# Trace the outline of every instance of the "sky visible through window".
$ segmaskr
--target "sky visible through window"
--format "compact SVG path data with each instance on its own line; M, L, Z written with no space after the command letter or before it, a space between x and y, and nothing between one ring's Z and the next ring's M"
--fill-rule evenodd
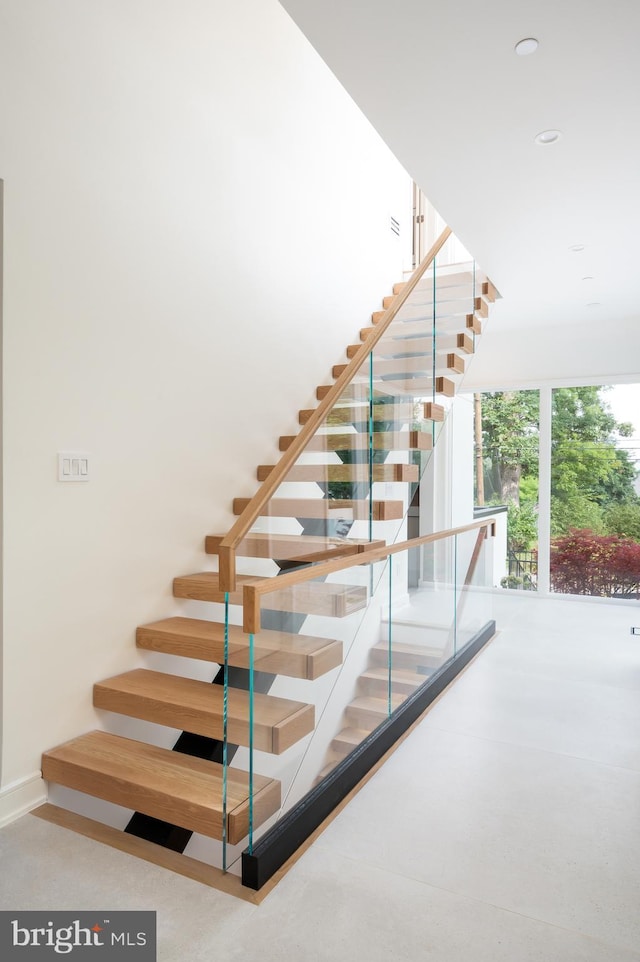
M604 392L604 397L617 421L622 422L631 422L634 426L633 436L627 438L620 438L617 443L621 447L629 451L630 457L636 463L636 468L640 470L640 384L620 384L612 386L610 390ZM635 484L636 490L640 495L640 477Z

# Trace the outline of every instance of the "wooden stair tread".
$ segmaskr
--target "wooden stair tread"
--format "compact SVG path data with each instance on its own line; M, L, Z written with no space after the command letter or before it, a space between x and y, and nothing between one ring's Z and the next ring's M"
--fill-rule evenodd
M377 357L402 353L398 346L399 342L403 342L403 352L433 356L433 329L425 323L410 337L409 330L405 325L405 330L396 336L388 336L384 334L373 349L374 364ZM457 336L466 333L469 337L472 333L478 335L482 334L482 320L473 313L456 319L456 324L451 323L445 328L439 320L435 331L436 341L436 355L438 352L437 341L453 334ZM362 343L348 345L345 352L348 358L352 359L362 349ZM410 349L404 345L412 344ZM371 333L375 328L367 329Z
M365 419L368 423L369 415L369 404L364 404L356 406L347 405L334 407L327 415L325 423L329 426L337 426L358 423ZM380 422L405 422L414 420L416 416L413 405L406 404L373 404L373 420ZM302 425L306 424L314 413L314 409L307 409L299 411L299 420Z
M396 383L410 385L428 392L432 390L434 371L429 358L412 356L408 357L391 358L388 372L374 377L372 385L372 394L374 403L384 401L386 395L393 395L389 385ZM436 366L435 377L454 377L465 373L465 359L452 352ZM355 381L348 385L341 396L341 401L362 400L362 382ZM316 395L320 402L332 388L332 385L322 385L317 388ZM414 362L418 359L419 363L404 364L407 361ZM401 401L401 397L397 396L396 404Z
M314 786L320 783L338 764L338 760L333 760L325 765L319 773L314 780Z
M438 373L441 369L436 370L435 382L431 371L427 369L423 371L404 371L400 369L403 359L396 362L397 371L394 377L390 375L374 381L374 397L380 401L385 397L393 398L395 402L413 398L417 400L435 393L454 397L456 385L453 379L463 372L464 362L460 358L447 369L448 376ZM359 385L354 385L355 392L359 390Z
M265 629L254 637L254 668L260 671L312 680L342 664L342 642L334 640ZM141 648L222 664L224 660L225 625L220 623L181 617L174 617L139 627L136 633L137 646ZM228 653L230 666L249 668L249 636L238 626L230 625L228 629Z
M173 582L173 596L221 603L225 603L225 592L220 589L218 572L201 572L175 578ZM243 604L243 588L245 584L251 584L262 579L258 576L248 575L236 575L237 589L233 592L229 592L229 604Z
M484 318L488 316L489 308L488 301L482 296L473 297L471 290L468 295L456 299L436 300L435 319L436 324L450 328L458 323L459 319L470 313L475 313ZM389 331L397 325L410 324L416 322L427 324L432 324L434 320L433 302L423 295L414 293L412 299L405 304L397 316L389 325ZM387 317L387 310L372 312L371 319L374 326L385 321Z
M389 403L374 403L372 410L373 423L395 423L406 424L423 418L428 419L429 415L418 405L411 403L401 402L397 404ZM357 405L347 404L334 407L329 413L325 422L327 426L337 426L362 424L369 426L369 406L367 402ZM300 412L300 420L303 425L313 414L313 410L305 410Z
M298 561L302 563L312 563L341 556L347 556L384 546L385 542L379 539L374 540L302 535L285 535L257 532L249 532L243 539L236 550L236 556L267 558L283 561ZM205 551L210 554L217 554L224 535L210 535L205 538Z
M348 708L360 709L377 713L386 717L388 713L388 699L365 695L357 697L349 703ZM392 708L398 706L404 702L406 698L392 694Z
M365 462L358 464L320 464L298 465L292 466L285 477L284 481L303 482L368 482L369 476L369 465ZM419 465L390 463L388 464L374 464L372 468L373 482L417 482L419 478ZM264 481L276 467L275 465L263 465L258 467L257 476L259 481Z
M424 682L424 676L410 670L393 668L391 674L393 680L414 682L416 686ZM388 676L388 672L386 668L379 667L377 668L369 668L360 676L363 677L387 680Z
M423 684L428 676L409 669L392 668L390 681L392 692L406 695L410 694ZM387 667L381 666L368 669L360 675L360 681L369 694L380 695L386 695L389 685L389 673Z
M365 606L367 602L367 588L358 585L338 584L323 582L308 582L303 584L275 591L264 597L262 605L263 609L321 615L332 617L343 617ZM178 597L211 602L224 602L224 593L219 589L218 572L203 572L174 578L174 595ZM237 575L238 586L237 591L229 593L229 603L234 604L242 604L242 586L264 580L257 576Z
M94 707L138 718L212 738L221 739L223 735L223 713L224 691L223 686L146 669L136 669L95 684L94 689ZM258 693L253 694L253 745L259 750L279 754L314 729L314 709L312 705ZM227 694L227 738L231 744L249 745L250 696L248 691L229 687Z
M385 351L385 341L380 351L375 352L373 361L374 395L379 379L389 375L397 375L433 373L433 360L432 341L427 337L422 338L407 338L404 342L395 340L388 342L395 350ZM456 336L457 343L455 349L449 348L436 351L436 364L437 370L445 368L448 362L448 355L459 351L465 355L474 354L475 346L471 334L464 333ZM369 374L358 374L341 396L346 399L349 397L349 390L358 391L361 400L366 400L369 389ZM332 367L332 376L336 379L342 375L349 365L343 362ZM459 366L459 360L465 360L461 355L455 355L460 359L453 362L452 367ZM395 349L400 344L399 349Z
M350 753L356 747L362 743L369 735L370 731L366 729L354 728L348 727L339 732L332 741L331 745L331 749L343 757Z
M432 450L432 435L426 431L409 430L394 432L373 432L372 438L374 450ZM367 450L369 446L369 431L358 433L345 433L317 434L312 438L306 450L311 451L334 451ZM295 436L282 436L280 440L280 450L285 451L295 441Z
M43 754L42 771L44 779L178 825L216 839L223 838L223 767L215 763L104 732L94 730ZM247 835L249 816L249 779L246 773L228 766L226 776L227 800L227 832L230 843L237 844ZM280 808L280 782L254 774L254 824L260 824Z
M377 697L369 695L356 697L348 704L345 711L346 718L353 723L352 727L372 730L388 717L389 702L388 697ZM392 711L401 705L406 699L405 695L391 692L391 707Z
M411 345L415 346L417 342L413 339L408 339L409 350L404 349L397 352L398 356L384 357L384 351L374 357L373 369L374 381L374 394L381 378L394 375L403 376L413 373L420 374L433 373L433 355L424 344L418 344L419 350L411 352ZM463 333L461 342L463 346L458 349L466 354L473 354L473 341L469 335ZM358 375L359 379L352 382L355 390L368 391L368 377ZM338 378L347 368L348 364L337 364L332 369L333 378ZM441 357L444 358L448 352L444 351L438 356L438 368L442 367ZM460 364L456 361L453 368ZM459 356L460 361L465 359Z
M413 671L417 668L435 669L441 665L443 660L443 652L435 648L394 642L392 646L392 661L393 671L397 668L407 669ZM388 665L388 641L381 641L371 648L371 661L373 665ZM429 673L425 671L425 677Z
M381 394L383 390L390 396L396 398L420 398L435 394L451 397L455 396L457 386L451 377L437 376L435 380L429 375L425 377L412 377L395 380L388 379L379 383L377 388Z
M370 501L314 498L304 499L282 498L272 498L265 507L263 516L306 518L319 518L341 520L368 520ZM402 501L375 501L371 502L373 521L400 520L404 515L404 506ZM247 498L235 498L233 504L233 513L240 516L251 500Z
M472 270L458 273L446 275L439 272L436 275L436 298L440 296L451 297L453 292L457 291L459 296L464 293L475 293L484 297L491 301L495 300L495 286L485 277L479 276L477 271L475 279ZM433 272L426 272L414 289L411 296L433 296ZM407 282L401 282L393 286L394 294L384 298L382 305L386 308L390 307L395 296L404 290Z
M412 336L391 338L383 337L376 346L374 353L374 376L385 373L383 360L395 360L396 370L403 360L409 362L408 358L413 357L422 358L421 369L433 370L433 361L432 338L428 332ZM443 370L447 368L449 355L455 352L447 351L436 352L436 370ZM348 357L355 353L356 345L349 345L346 352ZM366 391L365 374L361 375L360 390ZM332 370L340 372L343 368L339 365ZM366 401L366 396L361 398Z
M438 284L445 286L458 286L463 283L473 283L474 277L473 261L469 261L456 264L448 265L448 269L437 264L436 277ZM430 290L433 284L433 268L429 268L418 283L418 287L423 286ZM475 271L476 286L489 282L488 276L476 266ZM404 281L394 285L393 290L395 294L402 291L408 282Z

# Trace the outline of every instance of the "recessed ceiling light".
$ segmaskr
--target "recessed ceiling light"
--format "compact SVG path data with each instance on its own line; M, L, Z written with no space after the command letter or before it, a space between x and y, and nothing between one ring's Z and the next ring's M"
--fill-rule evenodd
M569 247L569 250L573 252L581 252L585 249L584 245L577 244Z
M520 56L526 56L536 52L538 45L538 41L534 38L524 38L515 45L515 52Z
M536 144L541 145L547 145L555 143L559 140L562 135L561 131L553 129L549 129L538 133L534 139Z
M590 302L585 306L589 307L593 307L600 306L601 304L601 302Z
M585 276L581 279L584 281L590 281L594 279L594 277L592 276Z

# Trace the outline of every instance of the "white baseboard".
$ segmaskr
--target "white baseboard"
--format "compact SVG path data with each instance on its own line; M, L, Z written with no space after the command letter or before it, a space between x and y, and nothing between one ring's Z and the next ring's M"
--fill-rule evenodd
M0 829L36 808L47 801L47 787L39 771L31 775L15 781L0 789Z

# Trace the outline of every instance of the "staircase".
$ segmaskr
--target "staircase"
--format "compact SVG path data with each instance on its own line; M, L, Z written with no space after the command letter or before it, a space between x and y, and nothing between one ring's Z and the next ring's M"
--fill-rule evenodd
M281 463L257 467L258 495L233 500L233 512L239 519L230 533L206 535L205 554L220 559L219 569L176 576L172 585L175 598L214 604L211 620L176 616L137 628L136 647L218 666L212 683L142 667L95 684L93 706L106 712L184 732L173 750L103 731L89 732L43 754L42 771L46 781L234 846L278 814L292 783L288 772L305 753L346 653L345 642L367 612L374 590L363 573L369 568L350 567L337 582L318 580L270 591L262 609L262 629L253 637L239 627L245 592L263 582L266 562L275 574L340 559L357 561L406 535L406 515L445 416L496 291L488 280L467 269L445 271L438 285L423 264L421 278L399 284L360 333L361 343L347 347L348 363L333 367L334 384L317 387L318 407L299 411L300 435L280 437ZM425 681L430 669L422 654L400 645L389 676L386 647L382 641L371 648L368 667L360 674L356 698L332 710L337 726L321 776L327 773ZM249 772L231 762L246 750L263 753L266 775Z
M369 666L359 677L357 683L358 694L346 706L342 721L344 726L331 742L323 768L316 781L316 785L344 758L363 742L388 717L390 709L395 710L412 694L417 690L434 671L442 665L445 659L441 650L416 644L403 644L394 642L392 656L394 668L389 669L389 644L384 636L369 652ZM386 634L386 625L382 625L382 635Z

